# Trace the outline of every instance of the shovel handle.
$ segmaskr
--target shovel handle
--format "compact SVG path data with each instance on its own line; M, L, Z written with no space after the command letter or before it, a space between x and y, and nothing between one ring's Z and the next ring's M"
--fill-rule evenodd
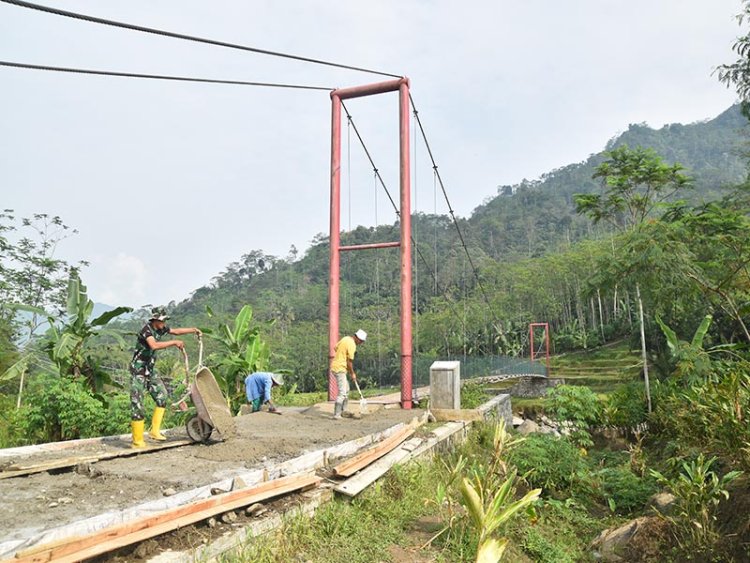
M360 388L358 384L358 382L355 378L354 382L358 392L359 392L361 399L365 399L364 398Z

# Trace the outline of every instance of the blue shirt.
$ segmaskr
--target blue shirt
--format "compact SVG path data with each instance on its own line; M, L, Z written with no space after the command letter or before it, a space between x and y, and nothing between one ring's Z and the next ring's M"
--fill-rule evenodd
M246 393L248 402L251 402L256 399L262 397L264 403L271 400L271 396L272 380L271 373L263 372L256 372L251 374L245 379Z

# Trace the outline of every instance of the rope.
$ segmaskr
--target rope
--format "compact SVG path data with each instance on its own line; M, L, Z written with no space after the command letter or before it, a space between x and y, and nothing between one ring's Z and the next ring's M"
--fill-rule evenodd
M124 29L189 41L245 51L263 55L272 56L332 67L397 78L402 76L385 72L297 55L269 50L184 34L117 21L59 9L20 0L0 0L0 2L24 8L32 9L51 14Z
M433 166L434 173L439 183L452 220L459 237L462 246L470 264L473 274L480 289L485 301L493 316L493 317L498 324L499 320L493 308L479 276L477 268L473 261L469 252L462 232L449 199L430 146L411 94L409 94L410 102L413 108L414 114L431 161Z
M162 75L108 71L44 65L37 65L4 61L0 61L0 66L25 69L78 74L133 78L200 83L234 85L268 87L307 90L329 91L333 88L316 86L278 83L258 82L199 78L168 75Z

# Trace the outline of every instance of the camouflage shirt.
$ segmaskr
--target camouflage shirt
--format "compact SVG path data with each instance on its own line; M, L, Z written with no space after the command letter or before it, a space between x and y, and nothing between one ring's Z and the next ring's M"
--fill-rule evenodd
M151 326L149 321L141 330L138 334L136 346L132 362L152 363L155 361L156 351L150 348L147 341L148 337L154 337L155 341L160 341L163 337L169 333L170 329L166 324L163 329L158 330Z

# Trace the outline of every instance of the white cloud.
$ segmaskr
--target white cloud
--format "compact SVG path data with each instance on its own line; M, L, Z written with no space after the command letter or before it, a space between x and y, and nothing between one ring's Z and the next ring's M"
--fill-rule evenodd
M97 292L97 300L109 305L120 306L118 305L139 306L145 302L147 282L149 276L147 267L140 258L121 252L114 256L106 257L97 265L102 267L104 280L102 284L102 290Z

